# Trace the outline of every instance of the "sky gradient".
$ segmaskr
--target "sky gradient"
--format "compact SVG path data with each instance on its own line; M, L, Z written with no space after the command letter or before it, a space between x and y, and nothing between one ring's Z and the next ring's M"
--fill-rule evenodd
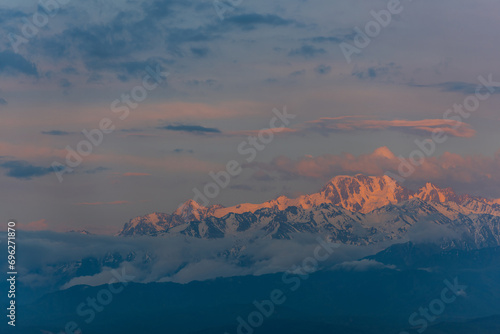
M398 10L370 41L347 61L342 50L360 41L359 31L392 1L233 1L234 7L220 7L220 1L59 1L40 2L23 0L2 2L0 12L2 40L0 48L0 209L5 219L16 218L22 228L59 230L84 229L97 233L114 233L133 217L153 212L171 212L213 180L208 173L226 170L228 161L237 161L242 169L210 204L234 205L241 202L263 202L283 194L292 197L318 190L327 180L339 174L384 175L387 171L397 173L401 157L408 158L429 140L437 130L446 137L405 180L405 186L418 187L428 181L460 192L500 199L500 117L498 109L500 98L499 44L498 39L500 4L492 0L401 1ZM75 151L94 129L100 130L89 154L67 170L68 148ZM272 138L254 155L241 153L261 130L272 127ZM285 110L291 116L288 123L272 120ZM453 105L467 105L460 111Z

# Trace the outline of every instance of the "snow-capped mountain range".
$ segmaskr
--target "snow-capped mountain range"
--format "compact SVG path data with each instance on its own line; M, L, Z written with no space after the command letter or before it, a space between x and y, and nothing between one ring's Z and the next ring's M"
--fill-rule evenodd
M338 176L332 179L318 192L293 199L282 196L270 201L259 204L246 203L230 207L218 205L204 207L192 200L187 201L172 214L153 213L135 218L126 223L119 236L177 234L209 239L230 236L259 235L274 238L293 238L294 233L306 232L319 234L331 240L349 244L368 244L381 241L403 239L416 224L430 224L430 229L437 228L442 233L446 232L452 243L474 248L500 245L500 201L466 195L457 195L451 188L441 189L430 183L415 192L403 187L393 179L387 176L380 177L357 175L355 176Z

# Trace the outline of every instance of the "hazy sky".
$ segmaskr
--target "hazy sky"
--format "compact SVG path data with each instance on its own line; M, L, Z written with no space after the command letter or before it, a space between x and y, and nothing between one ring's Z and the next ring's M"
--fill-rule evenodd
M363 0L327 1L274 1L248 0L227 2L197 1L60 1L54 10L54 1L38 1L2 1L0 59L0 210L4 219L16 217L25 228L63 230L83 228L100 233L113 233L131 218L154 211L171 212L213 180L208 173L225 170L227 161L237 161L244 167L210 204L232 205L241 202L262 202L283 194L293 196L318 190L324 182L336 175L360 173L378 175L397 170L400 156L408 158L418 147L415 141L424 142L438 128L448 136L405 181L411 188L432 180L437 185L488 197L500 197L500 118L498 109L500 86L500 46L498 39L500 8L498 1L432 0L373 1ZM272 119L285 108L295 118L254 156L238 153L251 146L248 138L269 127ZM68 148L86 150L84 131L113 127L113 131L95 136L88 155L71 168L67 163ZM472 104L473 113L462 112L461 122L442 120L459 114L445 111L466 101ZM384 26L368 23L389 6L399 14L378 16ZM474 98L480 75L491 83L477 91L484 99ZM372 27L369 45L358 33ZM346 48L352 51L349 63L344 55Z

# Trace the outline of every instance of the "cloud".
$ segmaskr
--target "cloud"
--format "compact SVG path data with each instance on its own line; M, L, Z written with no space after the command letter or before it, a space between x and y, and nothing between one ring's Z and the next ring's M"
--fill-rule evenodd
M112 72L123 80L127 80L126 76L137 76L148 64L155 63L166 65L170 61L162 57L145 57L145 53L155 49L160 45L164 45L167 35L167 31L161 23L166 13L171 11L174 6L183 6L181 1L152 1L131 9L126 6L121 8L110 4L100 6L99 20L89 19L95 9L84 4L78 4L74 15L70 17L72 21L65 26L69 28L51 34L38 36L37 40L29 45L31 53L40 54L50 59L63 61L70 58L77 62L81 62L89 72L93 72L88 81L93 82L100 81L99 72ZM78 73L71 64L67 64L60 72L67 74L74 74Z
M173 150L173 153L180 154L187 153L191 154L195 152L194 151L190 149L184 149L178 148Z
M327 42L336 43L340 43L344 40L342 37L334 36L315 36L317 37L313 37L306 40L308 40L315 43L323 43Z
M229 23L240 27L245 30L250 30L255 29L256 25L267 25L275 27L280 26L284 26L289 25L294 23L295 21L284 19L277 15L269 14L263 15L254 13L252 14L246 14L238 15L230 17L225 20Z
M108 267L104 267L102 271L94 275L82 276L72 278L69 282L66 283L59 289L63 290L67 289L73 286L80 285L97 286L107 284L112 281L113 277L113 269ZM129 271L125 270L124 273L130 273L130 268ZM118 273L122 270L118 269Z
M438 87L442 89L442 91L449 92L459 92L466 95L475 94L476 90L478 86L477 84L474 84L462 82L444 82L433 86Z
M470 138L475 135L475 130L471 128L469 124L452 120L444 119L428 119L412 121L410 120L386 120L366 119L362 116L343 116L339 117L326 117L307 122L298 131L303 132L312 131L324 134L332 132L363 131L378 131L393 130L408 133L413 133L425 136L430 135L435 131L441 131L448 135L456 137Z
M420 187L426 182L431 182L443 188L451 187L459 193L477 194L483 196L496 198L500 197L500 150L492 157L480 155L472 155L464 156L447 152L439 156L426 157L420 166L415 166L409 163L409 156L420 149L416 146L405 155L396 156L388 147L380 147L370 153L357 156L347 153L335 155L327 154L314 157L310 156L305 156L295 159L283 156L276 157L268 163L253 163L245 166L254 169L259 177L272 173L283 179L305 178L318 179L325 181L337 175L354 175L358 173L368 175L381 176L389 172L398 175L400 167L409 165L414 167L413 173L405 178L408 187L414 186Z
M345 153L338 155L323 155L315 157L309 156L305 156L294 160L287 157L281 156L275 158L269 163L257 163L249 164L248 167L254 168L261 174L275 172L287 179L299 177L329 179L335 175L350 174L382 175L388 170L392 170L397 167L399 161L387 147L383 147L376 150L372 154L361 155L357 157L351 154Z
M28 180L32 179L34 177L39 177L55 172L52 167L42 167L33 165L27 161L15 160L0 163L0 167L6 169L7 171L6 175L14 178Z
M189 28L181 29L176 27L172 27L169 31L167 38L167 42L171 45L179 46L185 43L210 42L221 37L217 33L213 33L215 29L209 26L207 27Z
M16 158L16 160L27 159L39 158L56 157L65 157L67 153L65 149L55 149L50 147L36 146L32 144L13 144L5 142L0 142L0 156L11 156Z
M351 271L360 272L372 270L390 269L393 270L397 267L393 265L386 265L377 261L369 259L363 259L358 261L347 261L337 265L332 269L337 270Z
M361 80L382 79L391 80L395 77L401 75L401 66L396 65L396 64L392 62L385 65L375 66L370 67L363 69L354 68L351 75L356 77Z
M210 49L208 48L192 47L190 50L193 55L199 58L203 58L207 57L210 52Z
M100 74L96 72L92 72L88 77L86 82L89 83L100 83L103 78L104 77Z
M144 129L136 128L123 128L125 129L121 129L117 131L128 133L136 133L144 131L142 130Z
M444 92L455 92L460 93L464 95L472 95L478 93L484 93L488 92L494 94L500 94L499 87L485 87L481 85L470 83L458 81L449 81L451 82L446 82L434 84L429 84L425 85L421 84L417 85L418 84L410 84L410 86L417 87L435 87L439 89Z
M169 125L161 127L159 128L165 130L172 131L185 132L199 134L206 134L221 133L220 129L214 128L205 127L197 125L178 124L176 125Z
M85 259L97 259L96 263L111 255L122 260L117 270L124 268L127 275L135 276L134 282L144 283L169 281L183 283L192 281L243 275L258 275L288 271L293 265L301 263L305 257L312 256L317 245L317 236L303 233L292 240L280 240L256 238L242 245L242 240L229 237L215 240L206 240L183 236L143 237L128 238L97 235L85 235L77 233L56 233L47 231L26 232L19 236L19 243L23 245L22 251L29 255L19 266L23 284L45 288L53 288L56 281L56 289L69 287L77 284L90 285L106 284L109 280L109 267L100 266L94 274L58 270L62 266L69 268ZM322 262L327 268L337 263L355 260L376 253L376 247L356 247L340 245L327 261ZM227 249L233 249L234 252L227 253Z
M278 134L296 134L301 135L313 133L319 133L323 135L328 135L331 133L342 133L354 131L385 131L390 130L414 134L421 136L430 136L436 131L440 131L449 136L467 138L474 137L475 131L467 123L444 119L427 119L414 121L410 120L384 120L368 119L364 116L352 116L326 117L310 121L300 124L293 128L279 128L269 129ZM229 131L223 132L216 128L211 128L195 125L176 124L160 127L160 129L198 134L223 134L227 136L255 136L262 130L251 130Z
M48 228L48 224L46 223L46 219L39 219L41 220L31 222L26 224L19 221L16 225L17 228L21 230L32 231L38 231L47 230Z
M344 41L351 40L356 36L356 31L352 31L347 33L345 32L340 32L336 35L324 36L325 35L316 36L308 38L303 39L303 40L308 41L315 43L330 43L339 44Z
M299 56L307 58L311 58L315 57L319 55L326 54L326 50L322 48L317 48L311 45L305 45L299 48L291 50L288 55L291 56Z
M9 74L13 75L22 74L30 76L38 77L38 72L36 66L20 55L7 50L0 52L0 73Z
M7 105L8 103L4 98L0 98L0 105Z
M331 72L331 66L320 64L322 65L318 65L315 69L315 72L322 75L327 74Z
M68 79L64 78L59 81L59 86L62 88L71 88L73 85Z
M154 68L156 64L160 64L162 70L166 70L166 67L170 62L164 58L160 57L152 57L140 61L132 60L125 61L121 60L116 61L114 60L101 60L99 59L86 61L86 67L93 71L97 71L112 72L116 73L116 77L122 82L126 82L129 81L129 77L137 78L146 73L146 69L148 66ZM97 77L91 80L98 80L98 77Z
M303 76L306 72L306 70L297 70L299 71L295 71L291 73L290 72L290 76L296 77L299 76Z
M58 136L64 136L73 134L75 132L71 132L60 130L52 130L48 131L42 131L41 133L45 135Z
M77 69L71 66L68 66L64 68L61 71L62 73L70 75L78 75L79 73Z
M461 236L459 232L455 231L451 228L449 226L436 224L432 221L432 217L426 217L426 220L420 220L411 227L408 232L408 237L411 242L416 243L441 243L445 240L459 240Z

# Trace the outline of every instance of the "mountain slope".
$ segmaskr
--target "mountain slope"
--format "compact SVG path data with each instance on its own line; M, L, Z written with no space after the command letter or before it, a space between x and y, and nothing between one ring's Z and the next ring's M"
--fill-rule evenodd
M483 247L500 245L500 205L494 201L468 195L457 195L451 188L441 189L429 183L415 192L401 186L394 180L387 176L380 177L356 176L338 176L330 180L319 192L292 199L282 196L270 201L259 204L242 204L226 208L219 205L204 207L192 200L187 201L172 214L154 213L132 219L122 229L120 236L176 234L206 239L222 238L230 236L247 236L256 235L278 239L292 239L296 233L313 233L341 243L363 245L384 241L407 238L408 234L423 224L428 224L435 235L450 246L458 246L468 248Z
M362 270L353 270L348 267L317 271L306 276L280 273L255 276L230 277L184 284L168 283L128 284L122 292L113 296L113 302L97 313L93 322L86 323L85 318L74 312L77 305L88 298L97 296L106 286L77 286L47 295L36 302L19 308L19 330L23 333L40 333L41 328L58 334L68 321L76 321L83 332L96 333L164 332L166 327L170 333L238 333L238 316L247 320L249 315L256 310L255 301L261 302L269 299L272 291L279 289L285 297L284 304L276 305L272 313L254 333L365 333L376 334L387 333L416 332L418 328L412 328L408 321L409 315L439 297L445 285L444 280L452 281L456 276L459 283L467 286L465 294L458 294L455 301L447 305L440 319L429 323L428 333L468 333L484 326L477 326L477 321L484 322L485 326L481 333L498 333L498 318L470 320L500 313L500 289L497 284L500 273L500 254L498 249L452 253L435 249L428 251L424 248L415 249L404 245L396 251L379 253L375 258L390 263L398 263L398 268L366 268ZM420 261L425 262L434 257L435 270L422 270ZM406 262L400 267L398 258L410 258L416 254L418 258L416 262ZM479 263L474 260L478 255L489 258ZM458 321L463 321L468 331L460 329ZM447 326L454 321L453 327Z
M393 179L387 176L380 177L366 176L359 174L353 177L349 176L338 176L332 179L317 193L307 195L303 195L295 199L291 199L284 196L278 198L261 204L253 204L247 203L217 210L214 212L214 216L221 217L230 212L236 213L251 212L264 208L276 208L283 210L288 207L293 206L300 207L306 209L323 204L332 204L340 206L348 210L355 212L367 213L377 208L390 204L399 203L411 198L411 191L402 187Z

